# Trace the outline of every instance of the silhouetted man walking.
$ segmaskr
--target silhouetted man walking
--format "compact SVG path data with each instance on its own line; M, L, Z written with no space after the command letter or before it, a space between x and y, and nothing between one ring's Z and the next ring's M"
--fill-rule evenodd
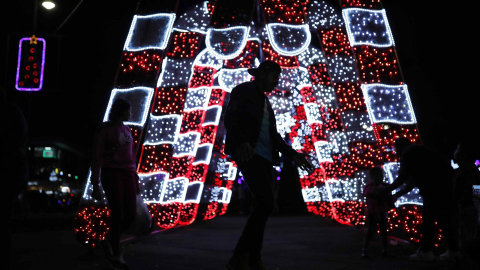
M394 200L410 191L416 186L423 198L423 208L422 217L423 221L421 230L422 236L419 249L416 254L410 256L410 260L427 261L434 261L434 256L432 250L434 246L433 240L435 231L435 221L437 221L447 241L449 250L444 254L440 255L440 259L458 258L458 242L454 225L453 182L453 169L442 157L440 153L428 147L420 145L412 144L409 139L401 137L395 141L395 147L397 154L400 158L400 170L398 178L390 185L387 191L391 192L405 183L406 185L398 192L394 196Z
M263 61L258 68L247 70L251 75L255 77L254 81L242 83L232 90L225 117L226 137L225 152L230 155L237 164L254 198L254 208L249 217L243 232L238 242L233 255L228 261L226 265L229 270L266 269L260 257L265 226L268 217L274 208L273 179L273 165L279 162L279 151L290 159L303 169L311 169L312 165L304 158L309 154L299 153L285 143L276 128L276 122L274 113L265 92L272 92L279 82L281 67L273 61Z

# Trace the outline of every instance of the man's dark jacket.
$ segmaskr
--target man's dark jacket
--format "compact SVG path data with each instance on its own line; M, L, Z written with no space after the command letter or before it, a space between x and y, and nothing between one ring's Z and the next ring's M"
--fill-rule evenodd
M278 165L279 159L278 151L292 159L297 152L288 145L285 142L277 130L275 116L269 100L263 92L258 91L253 81L243 83L233 88L227 108L224 120L226 131L225 153L231 155L233 160L237 160L236 148L242 143L249 142L254 150L259 137L262 123L265 101L266 99L267 109L269 113L269 130L270 140L272 145L273 163Z

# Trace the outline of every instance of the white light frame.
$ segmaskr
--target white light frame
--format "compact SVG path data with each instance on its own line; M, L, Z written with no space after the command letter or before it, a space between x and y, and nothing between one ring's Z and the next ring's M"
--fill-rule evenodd
M395 46L393 36L387 18L385 9L379 10L372 10L360 8L346 8L342 10L342 15L346 25L345 26L350 43L352 47L355 46L366 45L376 47L388 47ZM373 13L377 13L382 14L385 23L386 33L388 37L389 41L387 44L377 44L369 42L359 42L355 41L355 38L350 28L351 24L350 13L354 11L363 11Z
M164 119L164 118L169 119L176 118L178 123L175 128L173 141L163 141L156 143L151 142L147 142L147 136L145 139L145 143L144 141L143 145L151 145L170 144L175 144L177 140L178 136L180 132L182 120L182 116L177 114L173 114L157 116L150 114L150 122L157 120ZM148 131L149 127L148 129L147 127L147 133ZM148 137L148 132L147 135Z
M143 127L146 121L149 111L151 102L154 92L155 92L153 88L140 86L141 87L136 87L124 89L120 89L114 88L111 93L109 101L104 117L103 122L107 122L108 118L112 105L113 104L115 95L119 92L139 91L140 90L147 91L147 99L144 105L146 105L145 106L141 122L140 123L128 121L124 122L125 125L132 125L139 126Z
M207 34L205 40L206 46L209 51L218 58L224 60L226 60L234 58L241 54L241 53L245 47L248 39L250 27L248 26L236 26L232 27L219 29L210 28L207 30ZM243 29L244 33L243 34L243 39L241 42L238 50L232 53L227 55L223 55L216 52L212 47L210 40L213 31L214 32L221 32L225 31L236 30L237 29Z
M373 84L362 84L361 87L367 108L371 123L392 123L401 125L404 124L416 124L417 120L414 111L409 94L407 84L399 85L391 85L376 83ZM372 88L376 87L378 86L386 88L397 89L402 88L402 93L403 91L405 95L408 108L407 108L411 113L411 121L406 121L388 120L390 119L385 120L377 119L375 113L372 109L368 92Z
M296 25L281 23L270 23L266 26L268 37L270 43L275 51L281 55L288 56L294 56L300 54L308 48L310 44L311 40L311 35L310 31L309 26L308 24ZM279 26L296 29L300 29L304 31L306 34L306 40L303 45L299 48L291 51L286 51L278 46L276 40L275 42L274 36L271 29L272 26Z
M331 190L329 185L333 182L337 183L337 182L341 184L341 181L332 179L330 179L325 181L325 186L327 191L328 197L330 202L338 201L339 202L345 202L345 200L343 199L337 199L339 198L333 199Z
M172 31L176 15L175 13L156 13L158 14L144 15L146 16L140 15L134 15L130 29L124 46L124 51L138 51L150 49L158 49L162 50L165 49L168 44L168 41ZM169 17L168 27L164 37L163 36L163 40L159 46L150 46L135 48L129 48L129 44L130 44L134 29L138 18L143 19L153 18L154 17Z

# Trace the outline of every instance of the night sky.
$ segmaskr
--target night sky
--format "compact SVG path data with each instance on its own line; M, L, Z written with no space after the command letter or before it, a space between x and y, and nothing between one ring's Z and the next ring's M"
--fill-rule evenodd
M56 32L62 22L80 1L61 1L53 11L47 11L40 7L38 15L37 35L47 39L47 61L44 90L34 93L22 93L14 90L18 38L32 35L34 1L19 0L0 10L0 16L4 19L1 30L0 55L1 68L0 84L11 98L15 99L28 118L31 137L60 137L87 151L91 146L95 129L102 119L115 78L125 39L138 1L85 0L67 22ZM420 132L424 143L438 148L446 154L451 154L461 136L465 134L475 134L477 121L479 95L476 80L480 75L472 73L478 69L474 57L478 54L475 47L476 31L467 7L463 6L431 5L432 1L394 0L383 2L395 40L399 62L414 106ZM182 1L184 6L197 1Z

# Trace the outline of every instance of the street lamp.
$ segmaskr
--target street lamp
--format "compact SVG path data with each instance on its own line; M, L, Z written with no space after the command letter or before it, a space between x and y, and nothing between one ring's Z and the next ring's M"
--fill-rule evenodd
M54 3L51 1L45 1L41 3L43 4L42 5L45 9L50 10L54 8L55 8L55 3Z

